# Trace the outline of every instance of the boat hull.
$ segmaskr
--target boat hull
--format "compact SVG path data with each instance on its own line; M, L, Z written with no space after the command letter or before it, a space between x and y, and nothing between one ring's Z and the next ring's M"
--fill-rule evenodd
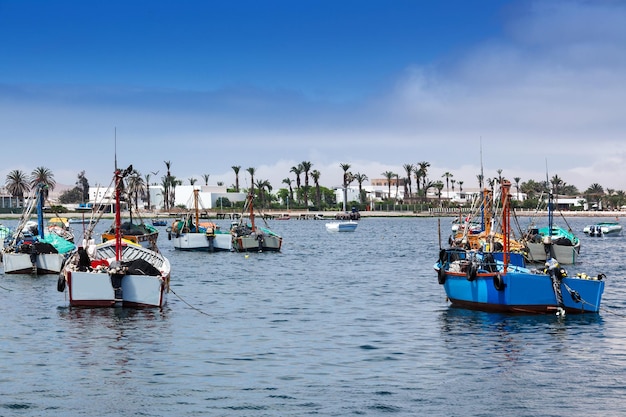
M122 298L117 300L115 292L112 284L111 277L108 273L96 272L90 272L70 271L66 276L70 306L79 307L111 307L115 306L132 307L162 307L167 301L167 288L169 277L140 275L124 275L121 280Z
M230 233L217 233L208 236L204 233L183 233L172 237L173 245L176 250L191 251L232 251L232 237Z
M333 232L354 232L359 224L354 221L348 221L346 222L332 222L326 223L326 230Z
M67 262L59 282L58 290L68 292L70 306L83 307L111 307L115 306L134 307L162 307L166 302L169 289L170 272L171 268L168 259L159 253L134 244L122 244L121 263L141 262L143 266L139 269L116 274L112 265L116 258L115 253L115 242L110 241L97 246L93 255L87 259L88 268L81 267L81 255L80 251L75 252ZM153 268L154 273L150 276L149 267ZM122 288L116 295L115 287ZM140 271L146 271L143 275Z
M494 278L497 274L491 273L479 273L474 280L468 280L467 274L446 272L443 286L447 296L451 303L456 306L485 311L523 313L554 313L559 307L551 276L544 274L538 274L515 272L509 272L498 276L501 281L500 289L496 288ZM603 280L591 279L569 278L565 277L558 284L561 292L564 310L569 313L598 313L605 284ZM576 301L575 297L571 295L573 291L580 296L580 300Z
M35 271L31 260L30 254L18 253L4 253L2 256L5 274L31 274ZM58 274L62 269L65 258L64 255L57 253L52 253L48 254L36 254L36 274Z
M575 264L577 260L580 249L580 241L575 246L554 244L552 245L555 259L562 264ZM526 242L527 252L527 261L535 263L540 262L544 262L549 258L547 258L544 244L540 242Z
M276 252L280 251L282 244L282 237L273 235L265 235L262 239L258 239L256 235L246 235L244 236L234 236L232 239L232 246L235 251L240 252L257 252L272 251Z
M589 225L584 228L583 231L586 235L595 237L610 236L620 236L622 231L622 226L618 223L600 223L595 225Z

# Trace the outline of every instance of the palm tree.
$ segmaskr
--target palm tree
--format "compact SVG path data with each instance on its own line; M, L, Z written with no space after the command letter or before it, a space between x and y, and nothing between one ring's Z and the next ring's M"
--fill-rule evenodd
M303 161L299 166L301 167L304 174L304 204L307 209L308 207L308 202L309 182L309 171L311 170L312 164L312 163L307 161Z
M292 180L289 178L284 178L281 182L288 185L289 194L288 195L289 200L293 202L293 191L292 186L293 180Z
M519 196L520 184L521 178L519 177L514 177L514 180L517 192L517 201L519 201Z
M20 170L13 170L7 175L5 185L9 193L14 197L18 199L18 203L19 203L21 199L21 204L17 205L23 206L24 202L24 194L30 191L31 187L24 172Z
M250 174L251 179L250 184L251 182L251 187L249 193L252 196L254 196L254 175L256 171L257 170L253 167L250 167L245 170Z
M552 184L553 188L553 194L558 197L559 191L561 187L565 186L565 182L557 175L555 175L551 178L550 183Z
M407 182L406 185L408 188L408 192L409 196L407 197L410 197L412 193L412 184L411 177L415 167L413 164L404 164L403 167L404 168L406 173L406 177L405 181Z
M396 191L395 198L396 202L398 200L399 180L399 174L395 173L395 178L396 180L395 185Z
M475 177L477 177L479 185L480 190L482 191L483 186L484 176L483 174L479 174Z
M462 186L464 182L465 181L460 180L462 181L458 181L459 187L459 192L462 193L463 189L462 190Z
M170 196L171 174L170 170L171 168L171 161L163 161L167 169L166 176L162 180L163 191L164 201L164 209L167 211L170 207Z
M190 185L194 186L197 181L197 179L192 177L188 179L188 180L190 184Z
M89 200L89 184L88 180L85 175L85 171L83 169L77 176L77 180L76 185L81 191L81 202L85 203L84 202Z
M321 206L321 191L320 187L319 180L321 173L317 170L313 170L310 175L314 182L315 190L316 207L319 209Z
M300 191L301 183L300 174L302 173L303 169L302 165L300 164L296 166L293 166L290 170L290 172L294 173L296 176L296 193L298 200L298 204L300 201Z
M150 212L152 209L151 201L150 188L150 174L146 174L144 178L145 178L145 187L146 191L147 207Z
M431 165L429 162L423 161L418 164L420 168L422 180L423 185L425 185L427 181L427 173L428 169Z
M267 195L269 196L271 192L272 188L268 180L258 180L256 183L257 190L259 197L260 203L260 207L264 207L266 202L265 195L266 195L265 191L267 188ZM269 208L270 200L268 197L267 202L267 208Z
M446 182L447 198L450 199L449 188L449 181L453 176L453 174L449 172L445 172L442 176L443 177L445 177Z
M240 166L233 166L231 167L235 173L236 177L235 182L235 192L239 192L240 188L239 187L239 172L241 168Z
M135 203L135 210L137 211L139 210L138 205L139 195L145 193L146 186L143 179L140 173L136 170L134 168L127 180L127 191L129 199L132 203L133 199Z
M354 179L358 182L359 186L359 200L361 204L365 203L365 194L362 189L362 186L363 182L367 181L368 179L367 175L359 173L354 174Z
M342 184L343 190L343 209L345 212L347 205L347 188L350 182L352 181L353 177L349 170L351 166L350 164L346 163L340 163L340 166L344 172L343 175L343 180Z
M205 183L205 186L208 186L209 176L211 175L207 174L203 174L203 178Z
M54 179L54 174L47 168L41 166L34 169L31 174L30 186L35 188L38 184L42 184L45 186L44 191L44 198L47 200L50 191L54 190L56 183Z
M382 175L386 178L388 187L388 198L390 201L391 197L391 191L390 193L392 178L398 175L390 171L386 171L381 174Z
M437 181L434 185L436 187L437 191L438 198L440 207L442 206L441 201L441 192L443 188L443 184L441 181Z
M175 205L175 192L176 186L181 185L182 185L182 180L178 180L175 176L169 176L168 184L169 196L168 195L169 200L168 207L172 209Z
M600 184L596 183L593 183L584 193L587 198L588 201L595 199L599 211L602 207L601 206L601 200L605 193L603 188Z

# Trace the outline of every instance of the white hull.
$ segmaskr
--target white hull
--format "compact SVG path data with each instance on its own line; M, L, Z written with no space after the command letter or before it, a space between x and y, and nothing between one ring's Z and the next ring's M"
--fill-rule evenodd
M574 246L558 245L554 244L553 248L556 260L561 264L576 264L577 259L580 248L580 246ZM535 242L528 242L526 245L528 249L528 260L532 262L545 262L547 259L544 244Z
M29 254L19 253L4 253L2 256L5 274L32 274L34 269ZM36 254L36 260L37 274L58 274L62 268L65 256L57 253L53 253L49 254Z
M598 237L605 236L620 236L622 231L622 225L617 223L615 224L610 224L588 225L583 229L584 233L590 236L594 236Z
M232 251L232 237L230 233L216 233L211 237L207 237L206 233L183 233L176 236L176 235L172 237L174 248L178 250L195 251Z
M110 241L97 246L95 255L89 259L91 267L86 271L80 271L78 251L68 261L64 270L65 284L60 281L60 291L68 290L70 306L93 307L106 307L118 305L129 307L162 307L166 302L169 290L170 262L160 253L149 250L137 245L123 244L122 253L122 263L140 259L159 270L159 275L146 275L135 273L119 275L112 275L107 266L97 266L98 263L112 264L115 260L115 241ZM121 291L116 294L114 282L116 277L121 279Z
M355 221L347 221L343 222L332 222L326 223L326 230L334 232L354 232L359 224Z
M115 293L109 273L103 273L69 271L67 277L70 306L97 307L104 307L113 306L118 303L124 306L153 307L162 307L166 302L167 293L165 280L158 276L136 275L126 275L121 279L122 300L116 300Z

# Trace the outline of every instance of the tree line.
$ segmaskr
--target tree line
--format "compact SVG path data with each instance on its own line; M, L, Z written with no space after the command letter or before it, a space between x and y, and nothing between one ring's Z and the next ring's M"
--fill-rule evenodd
M334 191L320 184L321 171L314 169L311 161L304 161L291 167L289 171L295 178L285 177L280 184L284 186L273 193L273 185L266 179L255 178L257 168L251 167L244 169L250 176L250 187L242 190L240 186L241 166L231 166L236 182L226 189L231 192L252 192L261 207L280 205L292 208L308 208L313 206L319 209L334 207L342 203L348 206L346 190L354 183L358 183L358 200L349 204L365 205L367 196L362 184L369 180L366 174L350 172L350 163L340 163L343 174L342 182L344 201L337 203ZM453 206L452 202L446 199L441 200L444 187L448 196L458 188L462 194L465 182L455 178L452 172L445 172L438 181L428 178L429 162L423 161L416 164L404 163L402 175L391 171L381 173L389 190L383 199L388 203L428 202L427 196L430 189L434 188L440 206ZM626 204L626 194L623 190L605 189L598 183L592 184L582 193L573 184L568 184L555 174L551 179L543 181L529 180L521 183L521 177L514 177L512 182L518 194L516 205L534 209L550 193L554 196L584 197L586 201L606 209L617 209ZM23 202L26 195L38 184L44 184L46 198L56 185L53 173L48 168L41 166L34 169L29 175L21 170L13 170L6 177L5 186L9 194ZM138 209L140 201L150 202L150 183L159 171L143 175L134 168L126 183L128 201ZM160 185L163 192L163 210L174 209L176 187L184 182L172 174L172 161L164 161L166 172L160 179L160 184L153 181L151 185ZM60 204L83 203L89 200L89 183L84 170L78 173L75 187L62 193L59 198ZM493 188L503 180L502 169L497 169L497 176L487 178L482 173L475 175L480 189L487 187ZM210 174L202 174L203 184L208 185ZM189 185L195 185L199 179L188 178ZM403 198L399 197L399 186L403 186ZM519 197L520 192L527 196L523 203ZM392 185L396 188L395 197L391 189ZM224 206L230 206L230 202L225 199Z

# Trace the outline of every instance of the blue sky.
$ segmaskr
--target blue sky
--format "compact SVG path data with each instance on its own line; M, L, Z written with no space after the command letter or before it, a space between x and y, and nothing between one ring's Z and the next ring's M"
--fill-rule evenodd
M373 180L389 170L405 176L403 165L430 161L429 179L435 181L448 171L467 188L477 186L481 152L485 177L495 177L499 168L505 177L540 180L555 175L583 190L596 181L606 188L626 190L626 4L622 1L441 0L347 1L138 1L0 0L0 133L5 157L0 169L2 179L14 168L30 172L39 165L51 168L58 183L72 185L82 169L92 185L111 182L116 134L119 165L130 164L159 183L168 160L172 163L172 174L187 183L189 178L210 174L209 184L234 184L233 165L256 168L256 179L267 179L277 191L293 166L308 160L321 173L320 182L328 187L340 184L342 162ZM248 187L246 174L239 180Z

